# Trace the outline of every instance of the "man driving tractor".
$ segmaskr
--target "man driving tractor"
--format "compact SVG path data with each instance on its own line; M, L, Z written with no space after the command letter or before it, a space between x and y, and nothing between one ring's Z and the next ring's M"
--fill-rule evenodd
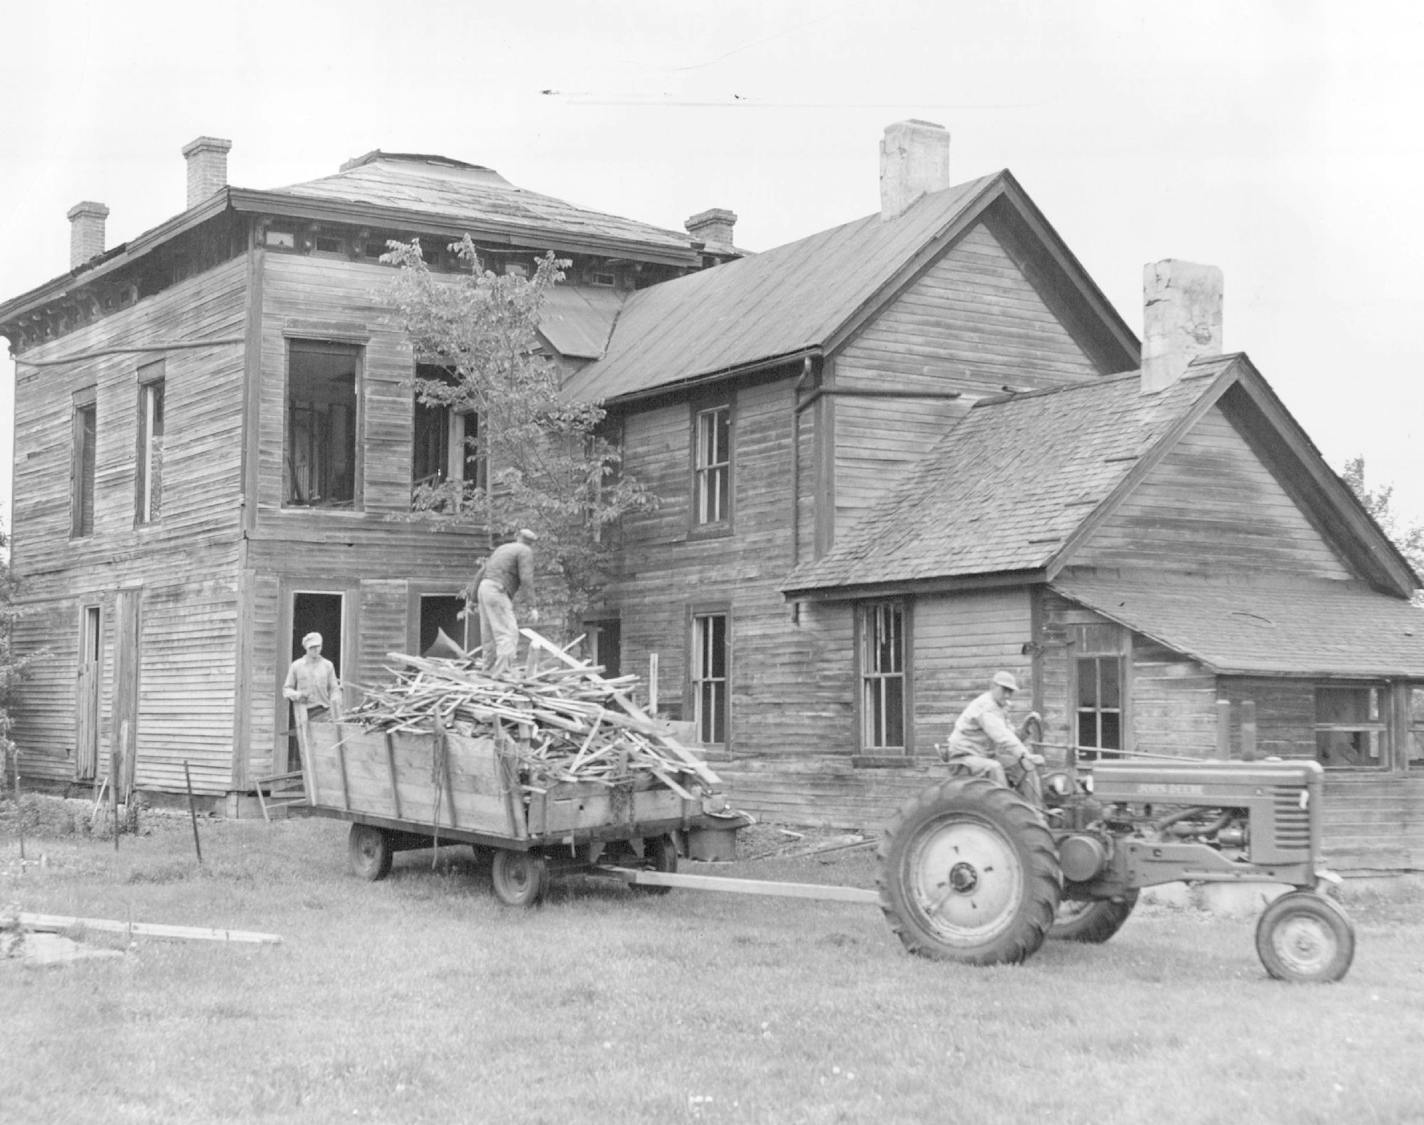
M1009 786L1009 775L1015 778L1012 788L1036 807L1042 808L1042 792L1038 768L1046 762L1043 756L1029 750L1022 741L1024 730L1036 714L1031 712L1017 732L1009 724L1008 707L1018 687L1015 677L1007 671L997 671L992 678L989 690L974 699L956 720L947 745L940 756L952 766L975 776L984 776L1004 786Z

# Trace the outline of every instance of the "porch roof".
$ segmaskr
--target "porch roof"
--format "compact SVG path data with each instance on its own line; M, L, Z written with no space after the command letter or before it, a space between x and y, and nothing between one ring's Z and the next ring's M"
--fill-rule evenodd
M1295 677L1424 678L1424 609L1352 582L1281 579L1257 582L1215 578L1111 577L1098 574L1078 576L1066 571L1049 584L1052 589L1098 613L1196 660L1217 674Z

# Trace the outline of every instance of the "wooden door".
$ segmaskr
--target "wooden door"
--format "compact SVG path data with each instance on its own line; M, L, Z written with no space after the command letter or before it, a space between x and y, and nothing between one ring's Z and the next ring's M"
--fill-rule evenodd
M102 611L100 606L83 606L81 613L76 703L76 745L75 776L76 780L94 780L98 761L100 694L102 679Z

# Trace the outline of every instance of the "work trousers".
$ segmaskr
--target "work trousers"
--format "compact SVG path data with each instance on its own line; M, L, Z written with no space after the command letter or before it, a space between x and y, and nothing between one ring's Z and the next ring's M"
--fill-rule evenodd
M947 760L950 767L977 776L986 777L1000 785L1014 789L1026 800L1037 807L1043 806L1041 783L1038 770L1030 765L1019 765L1017 758L1005 755L1002 759L970 754L951 754ZM1008 778L1011 772L1017 778L1011 786Z
M491 579L484 579L478 584L477 597L480 619L483 668L497 675L512 668L517 655L518 641L518 628L512 600L499 583Z

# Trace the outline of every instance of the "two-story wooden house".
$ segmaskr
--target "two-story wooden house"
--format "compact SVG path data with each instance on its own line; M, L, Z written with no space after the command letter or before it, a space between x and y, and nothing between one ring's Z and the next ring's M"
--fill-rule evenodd
M71 211L72 270L0 306L0 325L16 359L13 564L23 590L17 648L48 653L26 685L13 715L22 773L33 780L85 782L103 774L116 749L129 785L182 792L187 765L195 790L210 795L250 791L252 779L289 767L289 709L279 690L301 635L315 629L348 686L380 679L388 651L424 651L440 628L462 638L457 598L489 536L410 520L412 484L426 478L482 472L476 420L414 402L412 350L384 295L393 274L378 261L389 240L419 238L437 267L451 264L445 247L469 233L489 269L527 269L548 250L571 261L567 283L549 301L544 322L551 349L572 364L598 353L623 291L720 260L732 252L715 240L721 212L690 221L697 234L661 230L517 188L489 169L438 157L373 153L350 162L337 174L272 192L227 185L227 141L201 137L187 147L188 207L182 214L122 245L104 249L104 205L84 202Z

